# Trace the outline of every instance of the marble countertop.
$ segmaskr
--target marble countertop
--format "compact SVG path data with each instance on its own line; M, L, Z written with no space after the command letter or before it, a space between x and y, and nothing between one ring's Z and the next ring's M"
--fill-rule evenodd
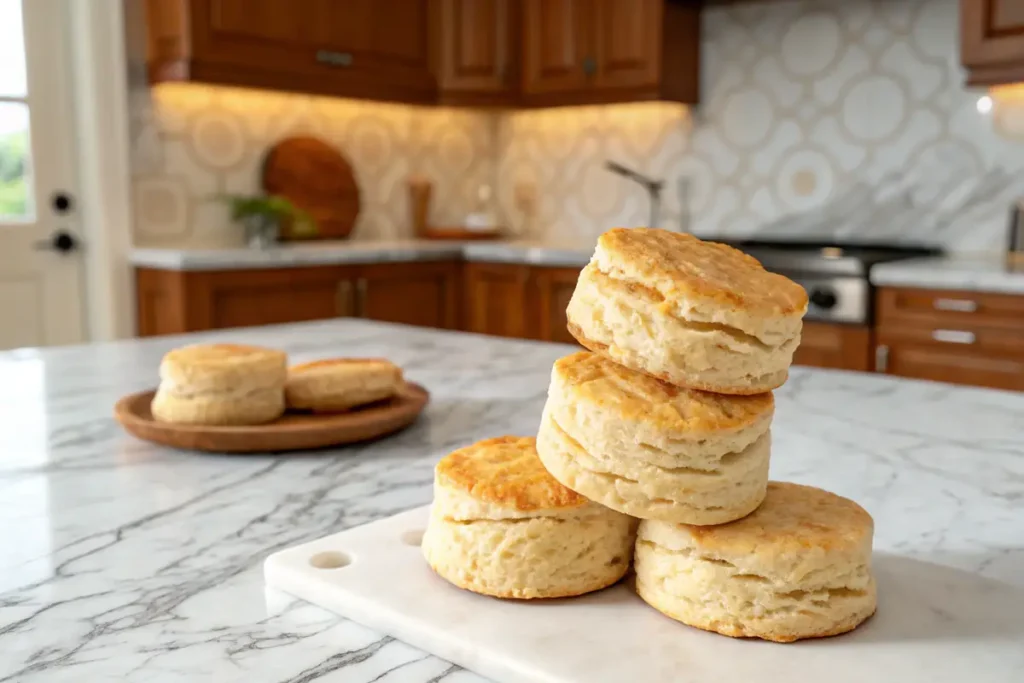
M470 683L480 678L405 644L263 587L261 563L272 552L429 502L432 465L447 452L486 436L535 433L553 360L573 350L566 346L354 321L331 321L39 351L26 349L0 355L0 682L36 683L68 681L241 682ZM779 393L773 433L772 477L822 486L860 501L876 518L875 550L933 567L939 577L962 571L1012 595L1024 596L1024 394L797 367ZM221 457L174 451L136 440L120 431L110 412L119 395L154 386L160 356L186 340L231 340L283 347L296 362L334 355L387 355L432 392L432 401L420 421L406 431L377 443L303 455ZM1018 652L1024 635L1021 631L971 634L969 639L986 638L984 646ZM945 595L950 586L938 579L922 581L920 590ZM956 647L948 632L939 647ZM981 681L986 663L976 662Z
M182 271L293 267L322 265L408 262L415 261L462 260L552 266L584 266L589 260L595 244L525 241L452 241L404 240L371 242L328 241L283 245L261 250L243 247L202 249L137 248L130 252L130 261L133 266Z
M945 257L922 258L879 264L871 269L871 283L877 286L890 286L1016 294L1024 294L1024 260L1019 260L1010 265L1005 256L960 256L953 255Z

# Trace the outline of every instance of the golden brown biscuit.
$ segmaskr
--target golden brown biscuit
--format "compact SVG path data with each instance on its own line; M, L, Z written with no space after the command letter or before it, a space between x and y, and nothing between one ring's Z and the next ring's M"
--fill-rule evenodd
M285 353L273 349L237 344L198 344L173 350L164 356L160 368L161 381L151 406L153 417L159 421L173 423L217 425L254 425L274 420L284 412L284 384L287 360Z
M634 517L690 524L722 524L749 514L765 497L770 454L769 429L774 409L772 393L749 396L718 395L679 387L617 364L599 354L579 352L555 362L537 443L538 454L549 472L562 483L592 500Z
M363 405L393 397L403 385L403 372L398 366L385 359L361 358L341 358L321 360L296 365L289 369L286 390L287 405L291 409L319 412L342 412Z
M641 524L634 558L639 596L661 612L688 625L734 637L755 637L780 642L835 635L851 630L875 613L877 598L875 581L871 571L873 522L869 514L855 502L820 489L783 482L770 482L765 500L759 508L743 519L717 526L700 527L646 521Z
M703 241L690 235L649 228L617 228L602 234L590 263L582 271L567 310L569 332L583 345L627 366L681 386L728 394L756 394L771 390L785 382L793 354L799 343L803 315L808 304L805 290L788 278L766 271L756 259L725 245Z
M632 519L591 502L562 486L545 471L537 456L533 438L507 436L483 441L445 456L435 469L434 497L429 524L421 545L427 562L442 577L460 588L496 597L520 599L566 597L598 590L617 582L628 570L636 524Z

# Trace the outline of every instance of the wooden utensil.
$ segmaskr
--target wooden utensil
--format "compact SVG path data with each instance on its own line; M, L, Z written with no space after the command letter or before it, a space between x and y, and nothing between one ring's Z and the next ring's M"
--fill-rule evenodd
M336 414L310 414L288 413L274 422L255 426L216 426L161 423L153 418L150 407L155 391L151 390L125 396L115 405L115 417L125 430L137 438L180 449L233 454L296 451L348 444L377 438L399 431L414 422L429 401L429 394L422 386L407 382L397 395L391 399L348 412Z
M324 141L309 135L282 139L268 150L262 169L262 186L267 193L283 196L311 215L317 226L316 239L344 239L351 233L360 209L360 194L351 165L342 153ZM281 231L281 239L297 239L286 224Z

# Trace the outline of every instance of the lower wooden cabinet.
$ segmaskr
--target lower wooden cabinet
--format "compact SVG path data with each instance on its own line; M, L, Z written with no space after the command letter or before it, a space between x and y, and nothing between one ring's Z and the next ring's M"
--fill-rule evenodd
M533 330L529 322L529 313L527 309L528 285L530 278L530 267L514 264L468 263L464 266L463 299L464 322L466 331L498 336L518 338L531 338Z
M540 340L572 344L578 343L568 332L566 310L570 299L574 291L581 268L540 268L534 270L532 291L533 299L533 317L536 322L535 337Z
M456 329L460 328L459 275L458 263L436 263L385 264L362 267L358 272L354 283L357 316L373 320L447 329Z
M378 264L367 266L325 266L293 268L182 272L143 268L136 269L138 336L149 336L218 329L317 320L338 317L357 317L432 327L454 329L459 326L459 264L452 262L431 263Z
M884 288L879 290L877 304L878 319L876 331L875 370L899 376L1002 389L1024 390L1024 296L957 291L947 291L904 288Z
M577 343L567 330L566 309L576 284L580 268L541 267L513 264L468 263L465 268L464 293L465 330L497 336L534 339L565 343Z
M794 364L818 367L866 371L870 369L871 341L871 329L866 326L845 325L810 322L805 322L802 329L801 343L794 356Z

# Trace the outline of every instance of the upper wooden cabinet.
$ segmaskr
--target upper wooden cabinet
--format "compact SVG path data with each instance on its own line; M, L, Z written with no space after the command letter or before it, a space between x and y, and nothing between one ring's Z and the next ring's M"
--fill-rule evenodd
M592 103L643 100L670 100L689 103L697 103L699 94L699 4L660 0L524 0L522 93L524 104L541 105Z
M191 80L202 82L317 93L340 96L412 102L432 102L436 97L436 82L430 67L428 0L243 0L147 0L149 35L148 65L151 82Z
M993 85L1024 81L1024 2L1020 0L961 0L961 57L967 72L967 83L974 85Z
M189 81L415 103L439 103L478 106L541 106L650 100L697 101L699 61L699 2L686 0L147 0L150 82Z
M591 3L587 0L524 0L523 35L523 64L522 91L525 96L540 96L582 92L587 88L590 76L596 69L596 62L593 61L589 11Z
M519 40L520 32L521 0L435 0L433 21L436 55L436 68L441 103L493 105L514 104L519 94L520 60Z

